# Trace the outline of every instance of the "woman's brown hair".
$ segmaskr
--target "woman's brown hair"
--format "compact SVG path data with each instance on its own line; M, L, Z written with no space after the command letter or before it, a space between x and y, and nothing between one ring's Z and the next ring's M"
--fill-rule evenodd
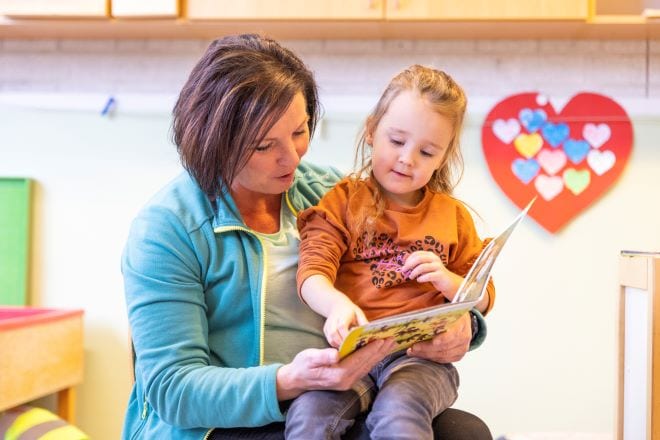
M243 168L264 136L283 114L297 92L304 95L309 118L308 126L311 137L319 116L319 108L317 86L312 73L298 56L272 39L252 34L245 34L217 39L211 43L190 74L180 93L173 110L173 139L184 167L196 180L204 192L210 195L219 195L222 187L229 188L238 172Z

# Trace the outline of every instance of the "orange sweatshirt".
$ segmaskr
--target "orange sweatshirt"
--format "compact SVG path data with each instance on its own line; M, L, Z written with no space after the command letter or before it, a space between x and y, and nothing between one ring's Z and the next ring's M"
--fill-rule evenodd
M447 195L426 190L423 198L417 206L411 208L388 205L375 227L376 233L366 242L366 232L358 235L355 228L360 210L372 204L373 185L367 181L361 181L355 185L345 178L323 197L318 205L302 212L297 219L301 239L299 265L297 275L298 293L303 282L311 275L320 274L331 280L337 289L344 293L363 310L369 320L415 310L445 302L444 296L429 283L421 283L407 278L400 269L408 254L420 250L436 252L450 271L465 276L485 244L477 235L472 218L462 203ZM491 279L487 288L489 303L486 313L493 307L495 290Z

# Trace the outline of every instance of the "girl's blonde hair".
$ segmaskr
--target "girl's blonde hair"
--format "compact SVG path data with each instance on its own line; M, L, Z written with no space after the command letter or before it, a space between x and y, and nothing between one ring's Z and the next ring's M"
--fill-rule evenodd
M373 177L370 145L367 144L367 135L372 134L389 108L392 101L403 91L412 91L417 93L430 104L432 108L452 123L453 133L442 163L432 176L426 187L431 190L451 195L463 172L463 160L460 148L460 137L462 130L467 102L467 98L463 90L446 72L421 65L412 65L393 78L381 96L374 109L368 117L358 141L355 159L355 171L352 175L352 180L356 182L370 175L376 189L373 193L373 205L364 209L358 221L358 231L373 232L372 227L375 219L382 215L385 205L380 186Z

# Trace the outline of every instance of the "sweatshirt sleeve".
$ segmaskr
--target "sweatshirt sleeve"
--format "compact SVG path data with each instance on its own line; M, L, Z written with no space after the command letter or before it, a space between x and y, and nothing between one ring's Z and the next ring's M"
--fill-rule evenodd
M458 242L456 248L451 250L449 257L449 261L448 268L453 272L463 277L465 277L483 249L492 239L489 238L482 241L478 235L472 217L465 207L459 202L457 202L456 215L456 220L458 236ZM487 309L483 313L484 317L491 310L494 304L495 296L495 287L491 276L488 282L486 291L489 301Z
M348 185L345 181L338 184L321 199L318 205L307 209L300 214L297 222L301 240L299 252L299 264L297 274L297 288L299 295L301 286L306 279L313 275L319 274L325 276L334 284L341 259L350 244L350 234L347 224L346 211L349 197Z
M140 214L133 223L122 259L122 268L131 334L137 357L135 367L137 389L144 404L144 415L154 411L164 422L181 428L244 427L259 426L283 419L276 396L276 372L280 364L242 368L210 365L211 351L209 347L207 311L200 258L204 258L205 250L195 246L176 215L164 209L151 209Z

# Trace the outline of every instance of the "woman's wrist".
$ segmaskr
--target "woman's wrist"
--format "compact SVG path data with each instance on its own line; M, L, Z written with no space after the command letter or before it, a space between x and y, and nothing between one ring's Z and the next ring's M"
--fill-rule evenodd
M276 371L276 392L278 401L284 401L292 399L301 394L304 390L298 386L298 382L292 372L291 364L284 364Z
M472 335L470 343L470 351L478 347L482 344L485 339L487 335L487 328L486 321L478 310L479 309L473 309L470 311Z
M470 311L471 323L471 343L475 340L478 335L479 331L479 322L477 317L475 313L471 312Z

